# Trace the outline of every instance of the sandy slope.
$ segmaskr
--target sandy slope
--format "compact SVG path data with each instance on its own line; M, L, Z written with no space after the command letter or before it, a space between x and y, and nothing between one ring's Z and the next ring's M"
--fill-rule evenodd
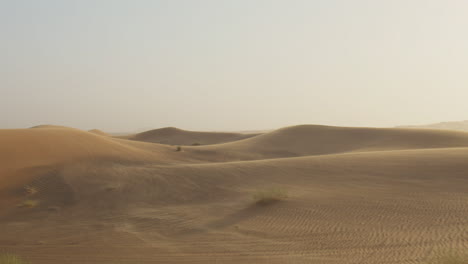
M15 173L32 167L62 164L53 170L38 171L33 175L24 172L23 182L38 189L38 194L15 193L25 199L34 199L42 202L35 208L16 208L0 218L0 249L24 255L36 264L48 263L324 263L423 263L430 256L444 250L466 248L468 241L465 230L468 226L468 134L444 131L297 126L235 142L210 146L186 147L179 153L169 146L109 138L78 130L58 128L0 131L0 144L10 147L0 151L1 161L6 161L1 172L4 187L10 184L17 185ZM253 192L273 186L287 190L290 196L287 200L267 206L256 206L251 198ZM251 152L261 159L248 161L234 161L254 157ZM13 146L25 146L21 152ZM280 158L266 159L272 155Z
M164 128L151 130L133 135L122 137L129 139L138 141L158 143L172 145L187 145L189 146L195 144L205 145L222 143L226 142L235 141L251 137L258 135L258 133L238 133L216 132L205 132L189 131L176 128L172 127L168 127Z

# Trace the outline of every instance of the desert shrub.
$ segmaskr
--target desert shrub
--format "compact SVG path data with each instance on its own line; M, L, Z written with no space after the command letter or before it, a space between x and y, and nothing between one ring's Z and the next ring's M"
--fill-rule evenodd
M9 254L0 254L0 264L29 264L29 262L27 262L19 257L15 255Z
M196 142L191 145L193 146L200 146L201 144L197 142Z
M37 200L33 200L30 199L22 201L19 205L18 203L18 207L19 207L33 208L39 205L39 201Z
M182 148L181 146L177 146L176 149L177 152L179 152L183 149Z
M269 188L271 189L260 190L254 193L253 196L253 200L254 200L256 204L262 205L266 205L279 201L286 199L288 197L287 193L284 189L278 188Z
M38 193L38 189L35 187L29 186L25 186L24 188L28 196L29 195L31 196L36 194Z

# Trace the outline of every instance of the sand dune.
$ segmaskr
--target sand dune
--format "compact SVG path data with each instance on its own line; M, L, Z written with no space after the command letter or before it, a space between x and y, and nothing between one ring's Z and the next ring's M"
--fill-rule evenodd
M68 127L56 125L46 124L42 124L44 125L39 125L31 127L31 129L35 129L50 128L68 128Z
M422 125L406 126L402 126L400 127L407 128L419 128L436 129L449 130L468 131L468 120L463 120L465 121L459 121L443 122L431 124Z
M168 127L166 128L156 129L124 137L133 140L158 143L172 145L191 145L198 144L202 145L217 144L226 142L235 141L259 135L254 133L246 134L248 133L238 133L216 132L204 132L188 131L172 127Z
M203 147L200 149L215 151L233 153L237 153L241 156L252 159L286 157L332 154L351 152L393 150L460 147L468 147L468 133L453 131L446 131L425 129L381 128L363 128L339 127L312 125L301 125L276 130L271 132L247 139L223 144Z
M0 194L4 202L7 190L14 190L24 185L36 176L69 164L73 164L85 162L131 162L135 163L150 162L160 164L170 163L193 159L182 153L175 153L174 149L168 146L103 137L92 133L70 128L54 126L42 127L32 129L22 129L0 130L0 159L3 163L0 167ZM4 203L0 203L0 209L4 209Z
M210 146L186 147L176 152L172 146L99 136L88 132L66 128L15 130L0 130L1 160L5 162L1 172L4 186L18 185L19 172L23 173L21 183L36 189L37 193L28 195L18 187L8 195L40 201L34 208L10 208L7 214L0 215L0 249L26 256L35 264L72 263L251 263L422 263L438 252L467 248L465 230L467 226L468 198L468 134L448 131L400 129L348 128L317 126L296 126L238 141ZM266 206L256 205L251 194L271 187L280 188L290 193L288 199ZM54 170L36 171L33 178L30 169L55 165ZM6 188L0 191L5 196Z

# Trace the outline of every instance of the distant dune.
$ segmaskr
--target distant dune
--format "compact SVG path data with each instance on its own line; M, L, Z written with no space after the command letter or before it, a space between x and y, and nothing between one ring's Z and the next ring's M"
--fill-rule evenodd
M53 125L47 124L42 124L44 125L39 125L31 127L31 129L46 128L68 128L64 126Z
M448 250L465 249L468 205L468 133L444 130L393 128L361 128L299 125L241 139L237 133L192 132L169 128L151 131L139 136L190 145L196 138L202 146L182 146L179 151L175 146L110 137L76 129L53 126L36 129L0 130L0 250L24 256L34 264L131 263L275 263L375 264L394 263L423 263L434 254ZM255 192L277 187L288 193L288 198L269 205L258 205L252 198Z
M132 140L164 144L173 145L192 145L197 144L204 145L215 144L234 141L251 137L258 135L258 134L235 133L221 132L204 132L188 131L172 127L167 127L165 128L151 130L133 135L128 136L123 138L126 138Z
M204 150L221 151L233 153L239 153L239 156L250 157L253 159L287 157L344 153L351 152L416 149L460 147L468 147L468 133L463 132L420 129L386 128L361 128L339 127L312 125L302 125L298 126L288 127L243 140L223 144L203 147Z
M453 130L464 131L468 131L468 120L464 120L466 121L461 121L443 122L431 124L424 125L406 126L401 126L399 127L408 128L425 128L434 129Z
M99 135L104 136L111 136L111 135L102 131L98 129L91 129L93 130L89 130L88 132Z

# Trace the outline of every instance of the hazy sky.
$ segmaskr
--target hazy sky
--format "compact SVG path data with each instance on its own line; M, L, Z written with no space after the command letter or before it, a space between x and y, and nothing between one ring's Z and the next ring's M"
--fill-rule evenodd
M107 131L124 131L171 126L195 130L232 130L265 129L308 123L353 126L388 126L468 119L468 0L204 0L0 0L0 128L28 127L40 124L57 124L85 129L98 128Z

